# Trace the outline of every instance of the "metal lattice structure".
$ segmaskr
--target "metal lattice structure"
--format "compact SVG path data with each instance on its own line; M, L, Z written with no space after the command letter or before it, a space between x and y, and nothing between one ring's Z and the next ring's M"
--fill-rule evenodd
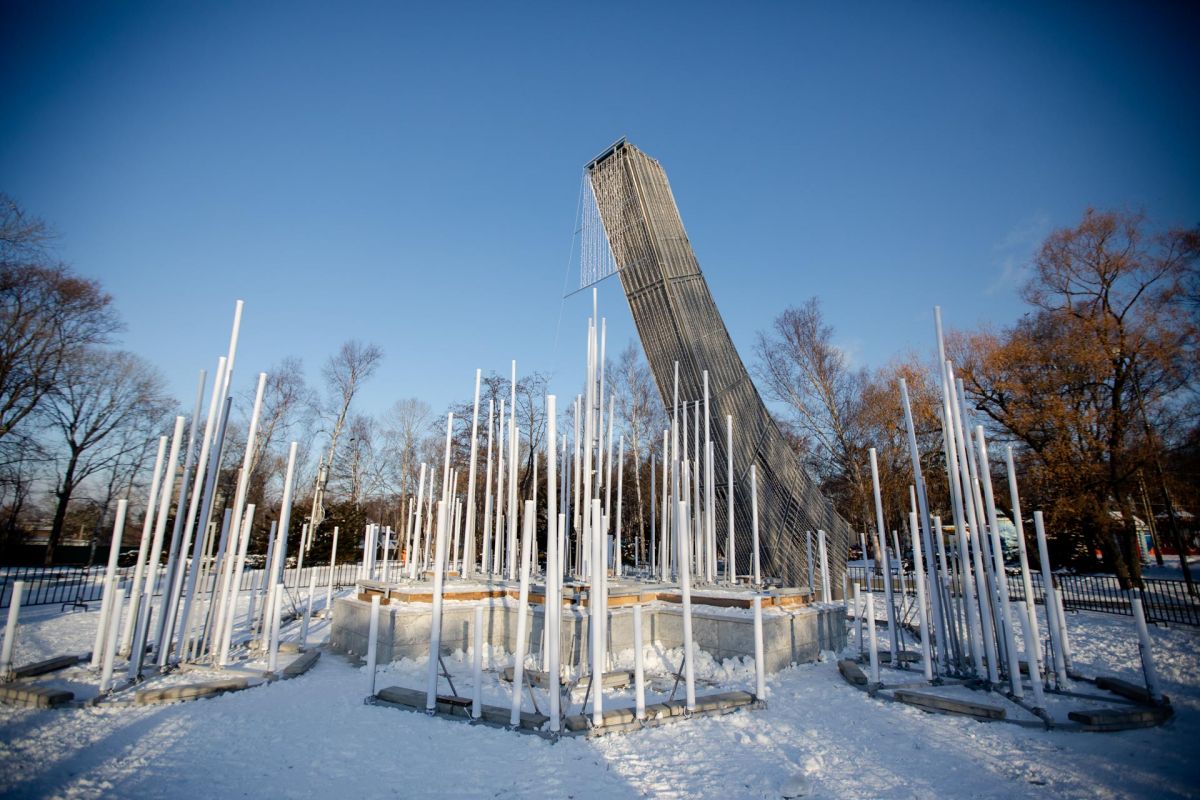
M793 585L808 585L806 531L826 531L831 591L838 596L853 530L810 480L769 414L729 336L688 239L666 175L659 163L622 139L585 167L626 296L655 380L669 413L672 400L675 362L679 363L680 401L692 402L703 398L703 371L709 371L716 476L726 475L725 417L732 414L734 425L735 504L737 565L740 575L749 572L751 545L750 466L756 463L758 477L761 563L763 572ZM727 518L727 492L723 481L718 481L716 519ZM820 580L819 566L813 573Z

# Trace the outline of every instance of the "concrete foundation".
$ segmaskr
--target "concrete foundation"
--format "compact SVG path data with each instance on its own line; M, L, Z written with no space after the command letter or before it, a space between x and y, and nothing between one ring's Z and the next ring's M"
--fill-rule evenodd
M765 669L772 673L793 664L814 661L822 650L840 651L845 645L844 609L840 605L764 603L763 620ZM466 650L473 644L475 607L484 604L482 641L510 653L516 650L517 604L502 586L498 589L462 591L468 599L456 600L448 593L443 608L441 647L443 655ZM671 594L634 587L627 593L610 593L607 642L610 654L616 655L633 647L633 602L642 603L644 644L670 649L683 647L682 607L668 599L656 599ZM744 592L712 592L713 605L704 603L702 598L693 597L692 629L695 646L719 660L754 656L753 614L739 606ZM432 613L429 603L396 600L391 597L380 609L378 656L381 663L407 658L424 658L428 653ZM367 651L370 609L368 591L335 600L330 647L337 652L362 655ZM589 625L587 603L565 602L562 613L561 662L564 666L586 666ZM544 608L535 602L529 608L527 653L540 653L544 624Z

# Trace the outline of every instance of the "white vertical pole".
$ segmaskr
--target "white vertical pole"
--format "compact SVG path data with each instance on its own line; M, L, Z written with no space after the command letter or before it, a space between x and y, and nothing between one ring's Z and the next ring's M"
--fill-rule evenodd
M866 598L869 660L870 666L870 679L872 686L876 686L880 683L879 662L875 620L874 591L867 591Z
M507 562L505 566L508 580L516 580L518 568L517 559L517 539L518 535L517 520L519 510L517 489L519 445L516 417L517 362L513 359L511 370L510 392L508 465L509 469L508 482L508 519L505 557Z
M687 566L690 562L689 550L690 538L687 502L681 499L677 504L677 511L675 527L678 551L678 568L683 606L684 672L686 695L686 708L689 713L694 712L696 705L694 667L694 650L692 632L692 611L690 577L690 571Z
M325 612L327 616L332 617L332 608L333 586L335 581L337 548L339 532L339 526L334 526L330 564L330 571L326 595Z
M316 571L311 569L307 601L305 613L302 622L300 637L299 641L301 648L307 647L307 642L316 585Z
M250 535L251 535L256 505L248 503L245 507L244 522L241 529L237 551L236 568L232 575L229 597L224 614L223 634L220 639L218 664L223 665L228 664L228 655L232 639L232 633L241 592L240 587ZM251 617L247 613L247 628ZM160 666L165 660L160 656Z
M440 498L445 501L449 500L450 484L450 463L453 421L454 413L448 413L447 418L446 439L445 439L443 472Z
M1039 509L1033 515L1038 546L1045 608L1053 658L1053 662L1058 688L1066 686L1067 674L1066 664L1060 639L1061 629L1059 622L1059 608L1055 598L1056 592L1051 571L1042 513Z
M491 572L490 568L491 554L491 523L493 508L492 487L493 465L493 429L494 401L489 398L487 425L487 450L485 476L484 484L485 488L484 513L481 534L481 555L480 568L485 577Z
M5 630L5 636L2 650L0 650L0 680L9 680L13 671L12 662L15 640L17 633L20 608L25 581L15 581L12 588Z
M1139 642L1139 652L1147 689L1153 701L1157 703L1162 701L1160 686L1153 658L1151 641L1146 624L1142 599L1135 590L1130 589L1129 594L1133 615Z
M869 448L869 457L877 525L877 541L879 548L879 555L883 560L883 571L887 618L888 622L892 664L897 666L899 657L898 629L891 576L891 561L887 549L887 535L882 504L876 448Z
M130 652L137 621L137 615L142 585L142 578L149 549L162 473L168 438L162 435L159 439L159 444L149 490L149 495L144 513L145 517L134 576L131 587L129 612L121 639L121 652Z
M1045 700L1042 682L1042 675L1038 659L1038 651L1040 647L1040 638L1036 636L1032 627L1032 600L1013 603L1021 628L1025 646L1025 657L1028 665L1035 708L1045 709Z
M524 505L523 531L521 545L519 579L520 583L517 610L518 616L514 659L513 692L510 709L510 726L519 726L524 684L524 663L527 652L528 620L529 613L528 604L532 541L535 535L536 506L532 500L525 500Z
M642 608L641 603L636 603L633 608L633 642L635 661L635 719L640 720L645 719L645 695Z
M826 535L823 530L818 529L817 534L819 558L821 570L822 590L823 602L828 603L832 602L826 542Z
M618 467L615 539L614 576L619 578L622 574L622 521L623 499L623 475L624 453L624 437L622 433L620 440Z
M977 426L975 430L979 464L979 478L984 492L993 560L993 572L999 592L1001 617L1010 673L1010 686L1014 697L1024 697L1019 668L1019 655L1016 648L1012 617L1010 611L1008 590L993 494L988 453L982 426Z
M853 584L854 621L855 625L855 635L859 646L860 656L862 655L863 649L862 614L861 586L859 582L855 581Z
M559 541L560 517L558 506L557 418L556 395L546 395L547 434L547 489L546 493L547 513L547 544L543 625L546 633L545 638L548 655L547 663L549 703L550 731L555 732L559 731L560 702L560 667L561 603L560 594L563 569L560 561L562 554Z
M601 726L603 722L603 675L605 666L602 618L606 610L602 607L603 599L603 550L602 533L599 527L602 515L601 501L597 498L591 500L592 535L591 540L589 596L589 622L591 645L591 673L593 706L592 717L594 726Z
M270 624L270 631L268 661L268 672L274 674L278 667L278 654L282 608L282 596L284 589L284 585L282 581L273 584Z
M909 511L909 525L912 542L918 612L919 632L921 643L922 663L925 679L930 681L934 677L928 627L924 567L921 556L921 539L917 514Z
M478 429L481 379L481 369L477 369L476 374L471 432L467 503L463 549L463 560L460 573L465 580L473 577L476 557L475 552L476 527L475 522L475 501L478 443Z
M761 586L759 534L758 501L756 464L751 464L751 499L752 521L752 551L753 583L756 588Z
M757 595L753 598L755 662L756 686L755 694L757 700L765 700L765 674L763 625L762 608L762 595Z
M427 682L426 712L432 714L436 708L436 703L442 619L443 563L445 545L447 508L444 499L437 504L437 519L434 550L434 562L433 566L434 578L431 618L431 626Z
M413 551L409 559L409 575L410 579L418 578L422 556L422 527L424 506L427 464L421 463L414 535Z
M1034 598L1021 510L1017 480L1013 456L1012 447L1008 446L1006 450L1006 462L1010 495L1012 503L1013 519L1016 530L1024 594L1027 602L1031 607L1034 602ZM1030 630L1034 641L1040 641L1040 632L1035 613L1030 615ZM1040 663L1040 648L1034 648L1034 654Z
M369 677L369 696L373 696L375 692L378 655L378 643L379 615L381 600L381 595L373 593L371 597L368 639L368 648L366 658L366 664Z
M108 621L112 608L111 587L116 575L117 562L124 531L124 526L128 503L127 499L123 498L118 500L114 525L104 583L105 588L100 617L95 638L91 663L92 669L101 665L105 640L109 628Z
M732 415L727 415L727 450L726 454L727 468L727 518L726 579L731 585L736 583L737 579L736 566L735 517L734 508L735 504L733 430Z
M111 683L120 627L120 621L123 602L123 593L119 586L119 578L114 576L111 587L112 599L108 629L104 649L99 691L101 696L108 692Z
M482 667L483 661L483 607L481 603L474 610L473 633L473 696L471 713L472 719L480 719L482 712L482 691L483 671Z

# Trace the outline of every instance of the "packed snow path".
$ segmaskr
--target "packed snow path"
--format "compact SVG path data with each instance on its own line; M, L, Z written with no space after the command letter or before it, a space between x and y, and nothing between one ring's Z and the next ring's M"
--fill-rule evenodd
M511 797L560 798L683 797L778 798L786 793L809 797L1054 798L1191 797L1200 783L1200 632L1153 629L1157 661L1178 715L1164 727L1112 734L1046 732L925 713L909 707L877 702L843 682L833 661L789 669L768 679L768 710L697 719L630 734L552 743L533 737L365 704L366 674L339 656L327 655L304 677L209 700L165 706L35 711L0 707L0 795L16 797ZM1127 618L1072 613L1070 620L1080 670L1139 679L1136 642ZM22 633L24 658L89 649L94 613L30 617ZM753 680L750 665L725 665L709 675L735 686ZM380 674L380 685L424 672L421 663L403 662ZM446 659L452 671L467 675L470 663Z

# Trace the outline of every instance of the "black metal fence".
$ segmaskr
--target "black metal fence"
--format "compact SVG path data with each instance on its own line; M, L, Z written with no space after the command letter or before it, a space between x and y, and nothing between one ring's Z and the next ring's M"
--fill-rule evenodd
M1083 610L1122 615L1133 615L1128 594L1114 575L1055 575L1065 610ZM1143 578L1143 587L1140 591L1147 623L1179 624L1200 627L1200 599L1188 594L1186 582L1179 580ZM884 591L883 574L867 574L863 567L849 567L848 581L870 586L875 591ZM1007 577L1010 599L1025 600L1024 583L1019 573L1009 573ZM1033 602L1044 605L1044 593L1041 572L1030 572ZM910 594L915 594L914 573L908 572L903 575L905 589ZM893 591L901 592L901 580L899 572L893 571Z
M58 604L65 605L95 603L101 600L106 567L102 565L90 567L58 567L24 566L0 567L0 609L10 605L14 585L18 580L24 583L21 601L22 606ZM315 582L318 587L328 586L331 573L329 565L320 565L299 569L292 568L284 570L284 586L289 589L306 589L315 575ZM355 563L338 564L334 569L333 580L336 589L355 581L360 575L360 565ZM243 570L238 587L243 591L261 586L265 570L261 569ZM128 587L133 579L135 567L120 567L116 572L123 587ZM217 576L208 573L199 589L203 592L210 592ZM163 577L161 570L153 594L161 595Z

